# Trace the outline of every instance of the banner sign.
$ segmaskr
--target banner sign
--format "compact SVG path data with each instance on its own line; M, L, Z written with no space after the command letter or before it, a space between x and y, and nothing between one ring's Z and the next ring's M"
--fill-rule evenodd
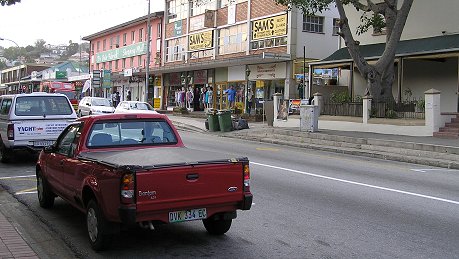
M178 20L180 21L175 21L174 24L174 37L179 36L183 35L182 34L182 20Z
M101 63L109 61L121 59L146 54L146 46L147 48L146 42L138 42L140 43L130 45L128 46L118 48L96 54L96 63Z
M103 83L102 87L105 88L110 88L112 87L111 80L111 70L104 70L103 73Z
M285 15L281 15L273 17L257 20L252 22L252 40L254 40L273 37L282 36L287 34L287 14L283 14Z
M213 47L213 31L205 31L207 32L202 32L190 35L189 38L189 43L188 48L190 51L194 51Z

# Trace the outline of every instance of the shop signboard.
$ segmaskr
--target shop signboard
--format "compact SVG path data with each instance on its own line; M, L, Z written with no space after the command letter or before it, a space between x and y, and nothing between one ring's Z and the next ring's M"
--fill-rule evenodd
M160 107L160 102L161 98L153 98L153 108L155 109L159 109Z
M255 40L280 36L287 35L287 14L283 14L278 16L266 18L258 20L252 22L252 40Z
M194 71L194 79L193 77L194 84L207 84L207 70L197 70L199 71Z
M105 88L110 88L112 87L111 82L111 70L104 70L103 73L103 82L102 87Z
M205 16L204 23L204 27L208 28L212 28L215 27L215 15L216 11L214 10L206 10L205 13L204 18Z
M261 64L255 65L250 65L249 68L251 72L251 73L248 79L253 81L256 80L264 80L285 79L286 77L286 64L287 63L284 62L280 63Z
M178 20L180 21L175 21L174 24L174 37L179 36L183 35L182 34L182 20Z
M67 77L67 72L65 71L55 71L55 78L58 79L66 79Z
M146 42L141 42L127 46L114 49L107 51L101 52L96 54L96 63L100 63L125 58L146 54L146 46L147 48Z
M189 41L188 48L190 51L194 51L203 49L212 48L213 46L213 31L206 31L204 32L197 33L189 36Z
M93 88L99 88L101 85L101 71L99 70L93 70L92 73L93 77L92 75L92 84Z

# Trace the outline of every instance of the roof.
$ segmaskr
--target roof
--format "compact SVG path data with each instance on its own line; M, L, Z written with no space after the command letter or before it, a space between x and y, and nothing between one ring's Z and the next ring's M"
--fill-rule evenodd
M396 51L396 57L418 56L419 55L459 52L459 34L455 34L451 35L445 35L433 37L399 41ZM349 62L352 60L347 47L338 50L328 57L318 62L310 63L314 65ZM386 43L381 43L377 44L361 45L360 52L365 59L376 59L380 57L384 51Z
M114 26L96 33L83 37L82 40L90 41L94 39L120 30L126 28L124 27L136 25L144 22L148 20L148 15L144 16L140 17L130 21ZM150 19L156 18L164 16L164 11L158 11L160 12L155 12L150 14Z

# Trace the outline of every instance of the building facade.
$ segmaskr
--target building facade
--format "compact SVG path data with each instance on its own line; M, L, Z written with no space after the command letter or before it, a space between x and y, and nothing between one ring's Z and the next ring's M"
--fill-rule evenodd
M37 73L46 69L50 67L48 65L28 64L21 65L5 69L0 71L0 89L1 93L7 94L5 93L13 94L25 92L31 92L38 91L41 79L37 78Z
M411 98L423 99L425 91L433 88L441 91L441 112L459 112L459 30L458 26L459 1L443 1L415 0L407 19L396 53L396 58L394 65L396 76L392 89L393 96L399 103ZM360 74L345 48L343 41L340 50L323 60L314 64L313 68L339 68L342 76L337 84L345 87L353 97L365 95L366 81ZM345 8L350 27L353 31L355 40L359 41L361 50L367 60L372 63L383 53L386 38L386 34L370 30L366 33L358 35L354 32L360 23L361 12L357 11L350 5ZM398 1L399 8L403 1Z
M98 86L94 83L91 95L107 97L115 92L119 92L122 100L126 99L130 91L132 100L147 100L152 103L154 98L161 98L161 87L155 87L156 82L162 80L154 74L154 69L160 66L161 41L163 12L157 12L150 15L150 26L151 30L150 49L150 80L146 79L147 46L148 28L147 30L148 16L144 16L136 19L107 29L82 38L84 40L90 41L90 68L91 72L97 70L102 71L103 77L103 82ZM147 93L146 82L149 82L148 96L144 95Z
M161 75L163 88L161 107L169 109L179 106L188 108L195 111L211 107L219 109L230 108L225 90L232 88L236 91L234 108L242 112L261 112L264 101L271 99L274 93L282 93L286 99L299 98L297 85L307 72L307 62L324 58L338 49L339 37L333 33L333 23L338 16L335 8L314 16L303 15L296 9L289 11L283 6L277 5L271 0L211 0L195 4L200 1L176 0L165 0L165 11L163 37L163 50L161 58L161 66L156 71ZM212 88L211 103L205 93Z

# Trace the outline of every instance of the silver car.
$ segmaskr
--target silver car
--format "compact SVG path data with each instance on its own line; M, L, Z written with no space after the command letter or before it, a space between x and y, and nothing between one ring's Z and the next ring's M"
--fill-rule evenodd
M105 98L99 97L85 97L79 102L78 111L78 116L80 117L88 115L96 115L114 113L115 109L111 104L109 100Z
M115 108L115 113L157 113L154 109L150 104L146 102L134 101L123 101Z

